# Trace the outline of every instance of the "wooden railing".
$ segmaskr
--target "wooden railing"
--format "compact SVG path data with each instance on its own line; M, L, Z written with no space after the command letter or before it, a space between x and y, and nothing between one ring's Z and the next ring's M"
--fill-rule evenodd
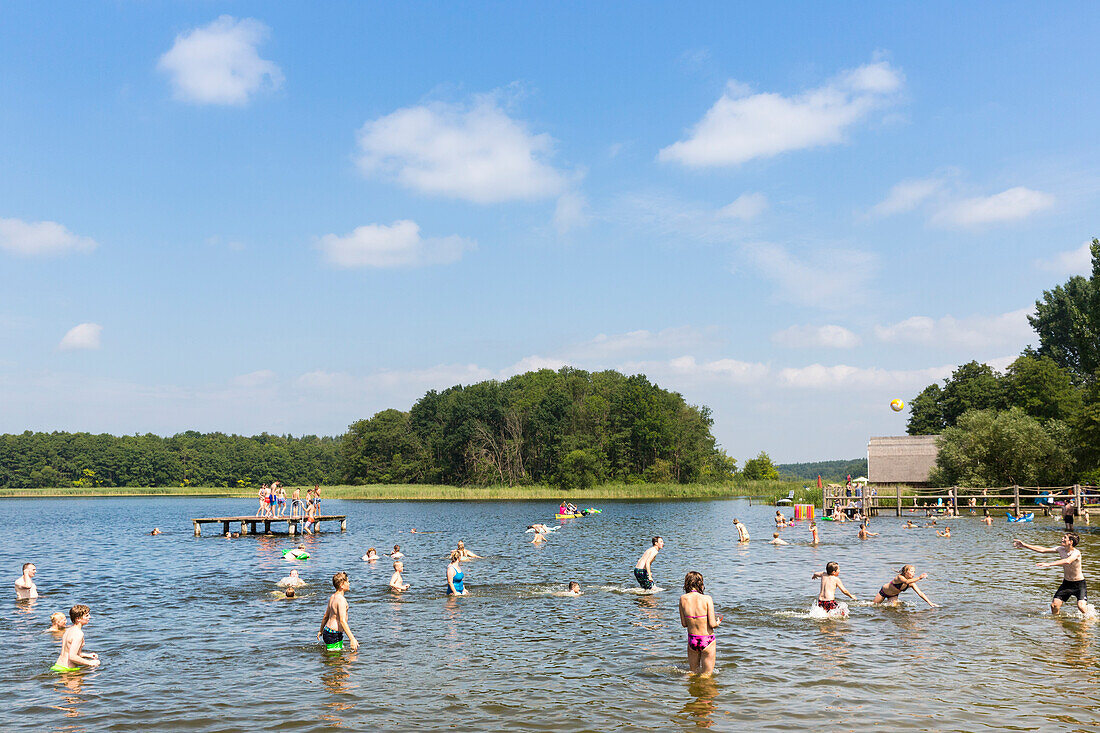
M1050 507L1072 503L1078 512L1089 506L1100 506L1100 487L1084 485L1052 487L1031 487L1013 486L983 489L956 487L933 489L916 489L897 485L888 486L824 488L822 506L826 516L832 512L833 507L846 507L849 502L864 515L877 515L882 509L893 509L898 517L904 509L952 507L956 512L985 509L991 512L1011 510L1018 515L1023 509L1041 509L1044 505Z

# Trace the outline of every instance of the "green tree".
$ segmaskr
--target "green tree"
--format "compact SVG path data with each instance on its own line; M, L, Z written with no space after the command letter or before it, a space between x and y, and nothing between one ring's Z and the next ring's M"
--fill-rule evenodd
M1031 416L1042 421L1054 419L1068 420L1080 410L1082 401L1080 391L1074 386L1070 374L1049 357L1025 353L1009 366L1001 380L1004 391L1004 397L1008 405L1018 407Z
M978 487L1017 485L1064 485L1073 479L1073 461L1067 446L1061 442L1066 439L1067 429L1062 421L1051 420L1045 426L1019 408L1014 407L1008 410L969 410L960 417L956 426L946 428L940 439L936 465L929 480L938 485L958 485Z
M567 453L561 462L555 477L555 484L566 489L586 489L591 487L599 477L600 471L600 462L598 458L591 450L574 450Z
M762 451L755 457L746 461L742 472L742 477L748 480L775 480L779 478L779 473L777 469L766 452Z
M970 410L1001 409L1004 405L1003 391L997 373L986 364L972 361L958 367L946 381L939 400L946 426L954 426L961 415Z
M1049 357L1073 376L1076 382L1092 379L1100 367L1100 241L1094 238L1091 243L1092 267L1091 277L1074 276L1065 283L1043 293L1042 298L1036 301L1035 314L1028 319L1040 340L1038 354Z
M910 417L907 424L907 432L911 435L935 435L941 433L946 426L941 403L943 391L938 384L933 383L925 388L922 392L910 401Z

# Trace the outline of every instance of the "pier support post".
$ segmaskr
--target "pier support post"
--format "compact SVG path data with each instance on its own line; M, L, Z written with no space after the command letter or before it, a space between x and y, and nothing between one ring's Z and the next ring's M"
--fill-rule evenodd
M902 501L901 487L898 483L895 488L896 488L896 516L898 517L902 516L902 507L901 509Z
M341 532L345 532L347 528L347 522L346 517L342 519L341 520L341 525L340 523Z
M230 533L230 522L228 521L224 521L223 524L223 535Z
M264 521L264 530L265 534L270 534L271 532L271 523L269 520L265 520L267 521Z
M293 537L296 533L296 522L293 520L288 520L288 534Z
M198 537L201 535L200 524L196 521L193 522L194 528L194 536Z

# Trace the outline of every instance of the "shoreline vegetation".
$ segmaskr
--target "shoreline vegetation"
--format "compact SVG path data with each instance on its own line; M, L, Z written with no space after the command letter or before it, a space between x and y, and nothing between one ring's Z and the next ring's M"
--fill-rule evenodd
M547 485L517 486L459 486L416 484L382 484L321 486L323 499L421 501L557 501L564 498L576 503L603 500L716 499L745 497L772 503L794 490L796 503L821 504L821 491L811 485L806 491L806 483L801 481L761 480L710 484L640 483L630 484L602 484L583 489L564 490ZM188 496L238 498L256 500L256 488L187 487L72 487L50 488L0 488L0 498L98 498L148 496ZM306 487L287 486L288 495L293 489Z

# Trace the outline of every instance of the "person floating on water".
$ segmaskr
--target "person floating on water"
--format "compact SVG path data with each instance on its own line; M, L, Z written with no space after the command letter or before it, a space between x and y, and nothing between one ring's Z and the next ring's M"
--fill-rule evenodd
M154 536L162 534L162 533L160 529L155 527L150 533L150 535Z
M652 544L650 548L647 548L639 558L633 571L637 582L642 589L647 590L651 590L654 586L651 566L653 561L660 550L664 545L663 539L659 536L652 537Z
M547 540L547 535L542 533L535 533L531 543L537 545L545 543Z
M375 548L370 547L367 552L361 559L367 562L376 562L379 558Z
M691 571L686 574L684 582L684 593L679 600L679 610L681 625L688 630L688 661L691 672L706 676L713 673L716 656L716 638L713 632L721 623L722 619L716 614L712 597L705 594L703 575L695 571Z
M749 533L746 526L736 518L734 518L733 523L738 533L738 542L742 543L750 541Z
M73 624L64 632L61 642L61 651L57 660L50 670L56 672L73 672L78 671L83 667L96 667L101 664L97 654L91 653L83 653L85 638L83 627L90 622L90 608L85 605L79 604L72 607L69 614Z
M773 532L773 539L768 543L775 545L788 545L789 543L781 539L778 532Z
M36 566L32 563L25 563L22 567L22 575L16 579L14 583L17 599L22 600L39 598L36 585L33 580L36 574Z
M447 591L448 595L460 595L464 596L469 594L464 587L464 573L461 568L462 555L457 549L450 554L450 562L447 568Z
M317 636L326 646L327 650L338 651L343 649L343 639L346 634L352 651L357 650L359 645L348 624L348 603L345 597L346 592L350 589L350 583L346 572L338 572L333 576L332 581L335 591L330 597Z
M1087 586L1081 569L1082 555L1078 547L1080 539L1077 534L1068 532L1063 535L1060 545L1053 547L1046 547L1031 545L1020 540L1013 540L1014 547L1042 553L1057 553L1061 559L1049 562L1037 563L1036 567L1042 568L1053 567L1063 567L1063 581L1055 593L1050 605L1052 614L1058 614L1063 603L1071 597L1076 597L1078 610L1083 614L1087 614Z
M928 577L926 572L916 577L915 566L908 564L903 566L893 580L880 588L873 602L877 604L887 603L892 606L896 605L902 592L911 589L931 607L938 607L917 587L916 583Z
M581 587L579 583L575 581L571 581L568 585L568 589L567 593L571 595L576 596L582 595Z
M917 528L917 527L911 520L907 520L906 524L902 526L905 529L910 529Z
M301 578L300 577L297 569L292 569L289 575L279 580L276 586L283 587L298 587L306 585L306 581Z
M56 612L50 615L51 626L47 631L55 633L60 633L65 631L67 627L65 616L62 612Z
M402 592L408 589L411 586L403 581L402 573L403 569L403 563L399 560L395 560L393 563L393 568L394 572L391 576L389 583L389 588L394 591L398 592Z
M835 594L838 589L853 600L858 599L846 589L839 577L839 565L835 562L829 562L824 572L819 571L812 574L812 579L821 579L821 585L815 605L827 613L832 612L839 609L844 616L848 610L835 600Z

